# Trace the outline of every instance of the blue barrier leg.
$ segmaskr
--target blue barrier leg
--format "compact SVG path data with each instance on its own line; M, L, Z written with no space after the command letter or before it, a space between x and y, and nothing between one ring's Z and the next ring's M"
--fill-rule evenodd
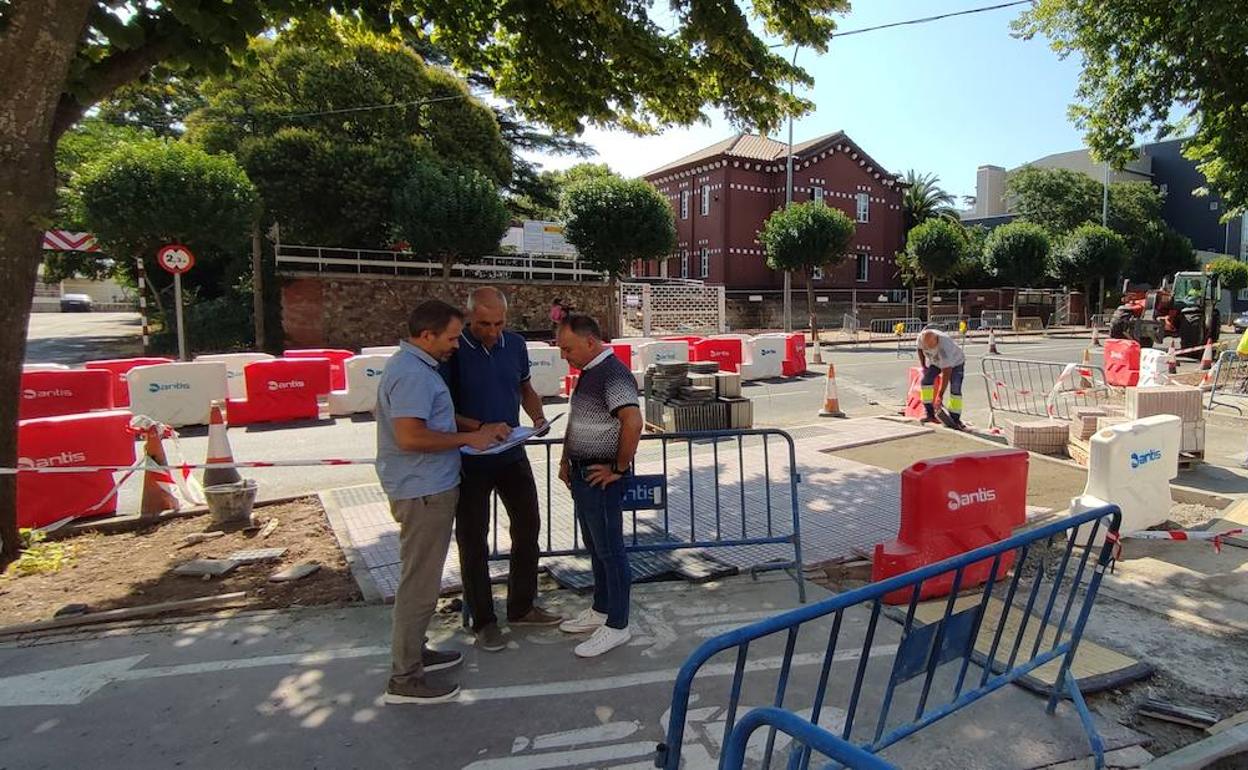
M1093 754L1095 770L1104 770L1104 746L1103 741L1098 732L1073 675L1067 668L1065 674L1065 686L1079 717L1089 741ZM1056 698L1059 687L1055 686L1054 691L1054 696L1050 701L1049 710L1051 714L1055 706Z

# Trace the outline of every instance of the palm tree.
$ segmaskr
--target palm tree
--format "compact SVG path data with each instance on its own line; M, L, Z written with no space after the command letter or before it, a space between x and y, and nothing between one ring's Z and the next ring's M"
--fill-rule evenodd
M910 168L906 173L905 182L907 186L903 198L903 209L907 233L917 225L932 218L944 218L957 222L958 218L955 208L955 198L939 186L940 179L935 173L921 174Z

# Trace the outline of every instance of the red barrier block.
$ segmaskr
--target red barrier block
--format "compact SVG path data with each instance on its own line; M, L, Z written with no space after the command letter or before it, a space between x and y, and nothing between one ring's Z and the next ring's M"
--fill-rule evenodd
M87 465L131 465L135 460L135 441L128 429L132 416L128 411L115 410L18 421L18 467L67 467ZM113 474L105 471L47 474L19 473L17 484L18 526L23 527L40 527L67 517L82 518L113 514L117 506Z
M632 362L633 352L631 344L627 343L622 343L614 342L607 345L612 349L616 357L631 371L632 369Z
M922 400L921 387L923 368L915 365L909 369L908 374L907 397L904 415L908 417L921 418L925 417L926 413ZM941 378L938 374L933 386L935 390L934 403L934 408L939 409L942 403L939 395L941 384Z
M247 398L243 400L227 399L228 421L231 425L315 419L319 417L319 396L327 396L331 389L331 363L326 358L284 358L250 363L244 369Z
M113 409L114 376L109 370L83 370L24 371L21 376L21 399L19 409L19 419L32 419Z
M346 360L356 354L352 351L340 349L296 349L283 352L283 358L294 359L323 358L329 360L331 369L331 382L333 390L345 390L347 386L347 380L345 364Z
M704 339L697 342L691 343L690 361L711 361L717 363L721 372L739 372L743 356L742 341L738 338L716 338L714 339Z
M806 355L806 339L804 333L791 333L786 335L785 346L785 356L782 366L782 375L786 377L798 376L808 371Z
M100 369L109 371L114 374L113 387L113 402L115 407L126 407L130 405L128 381L126 375L131 369L140 366L174 363L174 359L162 357L138 357L134 358L87 361L83 366L87 369Z
M901 485L901 515L899 533L895 540L876 545L873 560L872 581L879 581L1009 538L1014 528L1026 523L1025 508L1029 456L1026 451L1010 449L969 454L920 462L903 471ZM960 591L986 582L991 572L993 559L989 558L968 566L963 573ZM952 590L953 576L952 572L923 582L920 592L920 600L945 595ZM891 604L909 603L913 589L904 589L887 594L885 601ZM999 580L1013 564L1013 552L1002 556L997 575Z
M1141 347L1137 341L1121 339L1105 340L1103 352L1106 381L1108 385L1120 387L1136 386L1139 380L1141 359Z

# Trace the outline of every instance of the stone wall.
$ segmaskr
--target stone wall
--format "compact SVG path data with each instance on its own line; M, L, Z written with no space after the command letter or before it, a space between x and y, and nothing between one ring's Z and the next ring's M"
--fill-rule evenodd
M522 284L476 281L453 281L448 294L441 281L402 277L367 278L289 274L280 277L282 296L282 322L285 347L329 347L355 349L365 346L393 344L406 335L406 320L411 308L425 299L442 299L463 308L470 292L483 285L494 285L509 297L509 325L514 331L550 332L549 311L551 302L556 298L605 322L609 292L604 284L550 282Z

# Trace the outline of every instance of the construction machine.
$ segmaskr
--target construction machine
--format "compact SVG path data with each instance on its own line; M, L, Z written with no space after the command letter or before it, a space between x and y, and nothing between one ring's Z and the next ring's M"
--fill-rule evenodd
M1221 320L1218 304L1222 293L1216 274L1192 271L1175 273L1172 280L1164 280L1160 289L1132 289L1128 282L1124 282L1122 303L1113 315L1110 325L1110 338L1138 340L1143 347L1160 346L1167 338L1178 338L1180 348L1187 349L1195 348L1208 340L1217 341L1220 333Z

